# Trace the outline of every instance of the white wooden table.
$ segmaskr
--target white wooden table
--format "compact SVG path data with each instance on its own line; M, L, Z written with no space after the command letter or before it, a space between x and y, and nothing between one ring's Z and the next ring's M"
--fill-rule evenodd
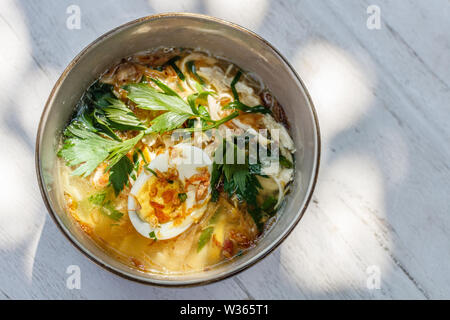
M0 298L9 299L60 298L177 299L181 298L286 299L337 298L450 298L450 4L447 0L423 1L347 0L343 1L165 0L136 1L22 0L15 1L3 0L0 9L0 152ZM69 243L55 226L45 208L37 186L34 165L35 138L39 117L52 86L69 61L86 45L111 28L138 17L166 11L185 11L205 13L234 21L255 31L271 42L290 60L306 83L318 110L323 140L323 156L319 180L313 200L304 218L283 245L257 265L233 278L207 286L178 289L157 288L134 283L107 272L91 262ZM66 286L68 265L78 265L81 270L81 290L69 290ZM81 29L68 29L66 8L74 3L81 9ZM367 7L373 4L381 8L381 29L367 29Z

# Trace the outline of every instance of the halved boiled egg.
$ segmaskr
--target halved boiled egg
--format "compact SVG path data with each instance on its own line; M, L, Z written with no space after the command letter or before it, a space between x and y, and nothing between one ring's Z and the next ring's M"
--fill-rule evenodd
M128 200L128 210L130 219L135 229L142 235L149 238L155 237L159 240L169 239L177 236L186 230L203 216L211 194L210 180L212 165L212 160L202 149L186 144L179 144L160 154L140 173L131 190Z

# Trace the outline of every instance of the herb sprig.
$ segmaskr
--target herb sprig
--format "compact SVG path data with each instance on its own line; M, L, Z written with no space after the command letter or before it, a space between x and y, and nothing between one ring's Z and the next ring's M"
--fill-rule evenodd
M158 133L167 132L182 127L187 120L199 118L203 124L201 131L215 128L239 115L238 110L219 120L212 120L207 109L198 102L215 93L208 91L202 91L193 94L187 98L187 102L168 86L156 79L150 79L161 91L154 88L145 83L130 84L124 87L128 94L128 99L135 103L138 108L157 111L167 111L150 121L150 127L145 126L137 116L129 109L125 103L114 97L112 86L98 81L93 84L82 98L77 106L77 112L70 124L65 128L63 145L57 155L64 158L68 166L77 166L73 172L74 175L89 176L102 162L108 162L106 172L110 171L109 182L113 187L116 195L120 193L128 183L130 175L136 167L136 159L131 160L126 156L145 135L152 133ZM117 131L137 131L136 135L132 138L124 140L117 134ZM184 128L190 132L198 130L197 128Z
M152 231L149 233L149 237L152 239L156 242L158 240L154 231Z
M264 224L262 220L264 214L257 202L257 198L259 191L262 187L256 175L264 176L261 172L261 164L259 160L254 163L250 163L248 152L248 142L245 150L240 150L234 140L230 141L223 141L221 145L216 151L222 152L223 155L227 154L227 148L234 148L234 162L220 164L214 161L211 175L212 197L212 201L217 201L219 194L220 185L223 185L223 190L226 191L229 197L236 196L239 201L245 201L247 205L247 209L259 230L261 231ZM237 157L238 152L245 152L245 163L237 163Z
M168 111L151 120L151 127L145 131L148 133L155 132L157 133L170 131L182 126L187 119L194 118L200 118L206 124L202 128L203 131L215 128L239 115L237 111L222 119L218 120L212 120L206 108L197 104L197 100L205 98L207 95L214 94L213 92L205 91L193 94L188 97L187 102L182 98L173 90L159 80L155 79L150 79L163 91L161 92L145 84L131 84L126 87L128 94L128 98L135 103L140 108L148 110L161 110ZM187 131L195 131L195 128L186 128Z
M107 171L111 170L109 180L117 194L123 189L128 180L127 179L133 168L133 165L126 155L144 135L143 131L147 129L135 115L122 101L113 98L112 87L96 81L88 90L77 105L78 111L74 118L64 131L64 142L57 155L66 160L67 165L78 167L73 171L74 175L88 176L102 163L108 161ZM113 130L132 130L139 131L137 135L131 139L123 140L115 134Z

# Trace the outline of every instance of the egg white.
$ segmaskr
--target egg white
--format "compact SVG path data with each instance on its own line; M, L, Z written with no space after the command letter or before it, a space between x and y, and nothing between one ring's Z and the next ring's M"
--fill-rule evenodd
M175 226L173 221L159 224L156 228L147 222L142 220L136 212L137 205L135 199L139 191L153 174L144 169L135 182L131 190L128 199L128 211L130 219L134 227L139 233L145 237L150 238L150 233L154 232L158 240L162 240L174 238L185 231L196 221L202 217L206 209L206 205L212 188L209 185L207 197L200 201L196 201L195 196L195 190L186 191L186 209L192 208L195 205L201 205L194 209L191 214L187 215L181 223L178 220ZM198 173L198 168L207 167L209 174L211 174L212 166L212 161L208 155L200 148L186 144L180 144L173 147L171 152L167 151L159 155L149 163L148 168L164 172L168 171L169 167L175 167L178 171L180 180L185 184L185 180Z

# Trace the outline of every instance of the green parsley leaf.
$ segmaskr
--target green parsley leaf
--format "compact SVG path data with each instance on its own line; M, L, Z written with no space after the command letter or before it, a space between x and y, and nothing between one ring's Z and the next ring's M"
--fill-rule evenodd
M188 104L174 91L158 80L152 79L164 92L160 92L153 88L145 84L132 84L127 86L128 94L128 98L137 104L138 107L143 109L158 110L165 110L180 114L186 114L193 115L193 114Z
M151 122L150 132L160 133L170 131L180 127L187 120L192 116L186 113L180 114L173 112L166 112L155 118Z
M192 95L188 99L187 104L178 94L158 80L153 80L163 92L160 92L146 84L131 84L126 87L128 94L128 98L137 104L137 107L152 110L166 110L167 112L162 114L151 121L151 127L145 133L155 132L157 133L170 131L180 127L190 118L196 116L211 124L202 127L203 131L215 128L239 115L239 113L235 112L228 116L216 121L211 120L206 108L197 109L195 105L195 100L201 97L203 98L212 93L206 91ZM188 128L187 131L195 131L195 128Z
M82 103L90 104L94 104L99 107L103 107L109 105L107 99L114 98L113 90L113 86L109 84L103 83L97 80L91 85L82 99Z
M198 242L197 248L197 252L201 251L201 250L209 241L210 240L214 230L214 227L206 227L208 228L204 229L200 235Z
M115 140L120 141L122 140L115 134L114 130L145 130L146 128L126 105L122 102L114 97L112 86L97 81L93 84L92 84L83 96L77 106L78 113L75 118L82 119L93 132L100 132L109 136Z
M144 132L139 132L135 137L116 144L111 147L110 149L110 153L107 159L109 162L107 169L108 170L114 165L123 157L142 139L144 135Z
M111 127L109 122L104 113L98 109L96 109L92 112L92 116L95 121L95 126L98 127L101 132L107 135L113 139L117 141L123 141L116 134Z
M178 193L178 197L181 202L187 201L186 200L187 198L187 194L185 193Z
M141 155L145 163L147 163L141 149L138 149L134 151L132 159L133 164L133 168L131 173L129 174L131 178L135 181L137 179L137 175L139 170L141 161L140 160L139 156Z
M73 171L74 175L88 176L104 161L108 162L107 170L113 170L110 176L110 182L113 186L116 194L121 191L128 181L128 177L133 170L133 166L129 159L123 159L128 152L141 140L144 135L154 132L160 133L170 131L180 127L188 120L194 117L199 117L203 122L202 130L207 130L215 128L239 115L237 111L217 121L212 121L206 107L196 107L196 100L207 96L213 92L202 91L189 98L187 103L173 90L157 79L151 79L163 92L158 91L146 83L127 84L128 98L135 103L141 109L167 111L151 121L151 128L146 128L130 109L120 100L113 98L112 87L108 85L96 82L89 88L77 107L77 114L64 131L64 142L58 153L60 157L64 158L69 166L79 166ZM123 141L117 136L114 130L135 130L140 131L134 138ZM188 131L195 131L195 128L187 128Z
M155 241L157 241L158 240L156 236L154 231L153 231L149 233L149 237Z
M114 129L123 131L128 130L143 130L147 129L131 110L121 101L117 99L107 99L110 105L101 109L104 111L106 118L110 121L110 126Z
M171 90L169 94L165 92L161 92L152 87L147 84L143 83L137 84L128 84L125 88L128 92L127 97L132 101L138 105L136 106L142 109L151 110L172 111L176 113L185 113L192 114L191 110L188 104L180 97L177 94L175 95L172 93L175 92L166 86L165 85L166 90L169 89ZM163 83L159 83L159 87L160 85Z
M123 156L117 163L110 168L110 173L109 180L115 192L116 197L129 182L128 177L133 170L134 167L133 164L127 156Z
M233 139L232 141L223 141L217 150L221 151L224 156L227 152L227 148L235 148L235 158L233 163L229 163L219 164L214 161L212 171L210 183L212 187L212 201L216 201L219 193L218 190L221 181L223 181L223 189L231 198L234 194L241 201L245 201L247 204L247 210L254 220L259 230L261 231L263 226L262 217L263 217L261 209L257 202L257 197L259 193L258 189L263 188L256 177L260 172L260 164L249 164L248 147L248 142L246 145L245 150L240 150ZM245 163L241 164L237 162L237 152L245 152Z
M136 137L120 142L102 136L94 132L89 131L82 123L74 120L66 129L64 134L65 138L63 145L57 155L64 158L68 166L78 166L71 174L85 176L91 174L103 161L109 161L108 171L113 166L143 137L143 132L139 133Z
M110 154L110 149L120 143L109 138L105 138L91 131L81 122L75 120L67 127L64 133L66 137L62 146L57 155L64 158L68 166L79 166L73 171L73 175L79 175L86 176L92 173L97 167L101 163L107 159Z
M58 152L58 156L62 157L66 162L68 166L78 166L73 172L74 175L79 175L86 176L92 173L102 162L107 161L109 162L108 170L118 162L143 136L143 132L141 132L134 138L123 141L116 135L113 129L122 130L143 130L147 129L130 110L120 101L113 98L112 86L101 83L97 81L90 87L77 105L77 113L74 118L64 131L64 138L63 145Z
M203 99L207 96L215 93L207 91L203 91L190 95L187 99L187 103L173 90L159 80L151 79L163 92L158 91L147 84L143 83L126 85L126 89L128 92L128 98L135 103L139 108L151 110L162 110L169 111L161 115L151 121L151 126L145 133L156 132L165 132L170 131L182 126L184 122L193 117L199 117L203 122L202 130L204 131L215 128L240 115L237 111L217 121L212 120L206 108L202 107L196 107L196 99ZM191 128L184 129L190 132L196 131L196 128Z

